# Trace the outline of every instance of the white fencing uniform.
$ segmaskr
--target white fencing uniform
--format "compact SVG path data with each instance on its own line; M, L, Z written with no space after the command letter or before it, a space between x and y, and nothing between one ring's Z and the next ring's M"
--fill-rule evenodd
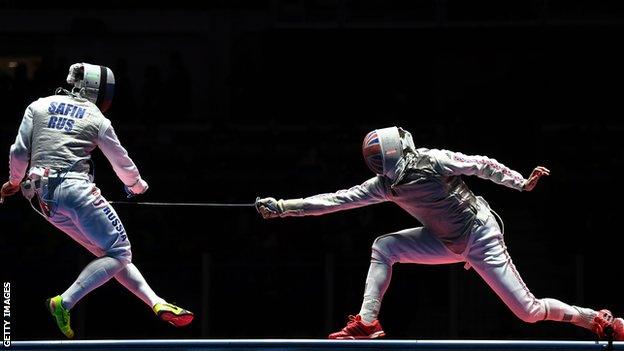
M61 294L49 299L48 306L61 331L70 339L74 335L70 325L69 312L80 299L113 277L127 289L149 306L160 319L178 327L188 325L193 319L193 313L168 303L153 291L132 261L131 247L124 227L118 215L93 182L93 164L90 159L92 151L99 147L126 188L127 192L135 195L144 193L149 185L142 179L136 166L120 143L110 121L101 113L110 107L114 92L114 74L108 67L78 62L70 67L67 82L74 85L71 92L60 88L56 91L66 95L55 95L39 99L27 107L15 141L10 149L9 166L10 172L8 189L13 189L22 182L22 192L29 201L37 194L42 213L48 221L71 237L97 257L84 268L70 287Z
M596 313L592 310L570 306L554 299L536 299L527 288L513 264L505 245L503 235L486 201L471 192L461 178L462 175L473 175L521 191L525 180L519 173L508 168L495 160L482 156L470 156L445 150L417 149L406 155L406 166L401 178L393 180L380 175L349 189L305 198L279 201L280 217L318 215L389 201L395 203L422 223L423 227L413 228L380 236L375 241L372 248L372 257L361 314L369 321L376 319L383 295L389 284L392 265L397 262L405 263L438 264L465 262L467 267L472 266L475 270L517 316L528 323L546 319L571 322L589 328Z
M10 157L10 182L19 183L24 177L29 164L28 178L40 179L47 175L50 181L48 186L38 189L39 196L49 206L50 214L48 220L98 256L107 255L127 263L131 261L130 243L121 221L110 204L104 199L88 174L90 153L97 147L101 149L124 184L130 187L136 184L140 178L137 168L120 143L110 122L93 103L86 100L65 95L54 95L34 101L26 110L15 143L11 146ZM59 177L63 179L58 186L51 186Z
M109 120L104 117L96 105L80 97L65 95L54 95L34 101L26 110L15 141L10 150L10 183L19 184L26 174L35 186L42 210L50 223L67 234L98 258L85 267L77 279L61 296L64 307L70 309L85 295L113 277L150 307L166 301L156 295L133 263L130 242L120 218L95 185L90 174L90 154L97 146L101 149L122 182L134 193L143 193L147 188L147 184L141 178L137 168L121 145Z

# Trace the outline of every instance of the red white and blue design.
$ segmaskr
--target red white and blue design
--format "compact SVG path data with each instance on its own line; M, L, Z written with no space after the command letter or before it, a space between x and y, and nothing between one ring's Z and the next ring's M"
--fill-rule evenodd
M371 170L377 174L383 174L383 158L381 146L379 137L376 130L375 130L368 133L364 139L362 147L363 154L365 161L367 165Z
M383 175L394 182L404 169L407 162L404 157L404 151L408 150L415 151L415 147L410 133L401 128L393 127L388 127L374 130L366 135L362 147L364 159L369 168L378 175Z

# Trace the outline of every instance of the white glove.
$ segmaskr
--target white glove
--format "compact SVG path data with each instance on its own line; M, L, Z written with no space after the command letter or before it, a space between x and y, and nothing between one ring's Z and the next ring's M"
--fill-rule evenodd
M148 190L149 186L147 182L140 178L134 185L126 187L128 193L133 196L139 195L144 193Z
M280 204L281 200L279 201L272 197L260 199L258 196L255 203L256 210L262 215L262 217L266 219L279 217L284 211L283 207Z
M292 199L282 200L284 199L277 200L271 197L261 199L258 197L255 202L255 206L258 212L266 219L279 217L300 216L304 214L304 201L301 199Z

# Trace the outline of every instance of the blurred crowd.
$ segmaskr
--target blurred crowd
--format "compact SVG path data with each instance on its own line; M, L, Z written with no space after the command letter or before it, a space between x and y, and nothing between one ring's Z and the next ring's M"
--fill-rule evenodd
M149 64L141 75L130 74L128 60L121 58L117 59L111 67L115 75L116 85L113 108L109 117L127 124L147 122L159 124L184 121L190 119L193 110L192 95L192 84L189 70L180 54L175 52L169 55L168 65L164 68ZM56 87L70 88L65 81L69 67L73 62L65 57L52 62L43 59L36 67L29 68L26 63L15 62L13 66L0 71L0 101L5 116L21 115L28 104L39 98L54 94ZM175 101L175 103L163 103L166 101Z

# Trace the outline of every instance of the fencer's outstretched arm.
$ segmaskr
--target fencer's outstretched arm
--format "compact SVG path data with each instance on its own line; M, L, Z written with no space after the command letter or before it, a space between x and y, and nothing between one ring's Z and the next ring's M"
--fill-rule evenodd
M129 156L127 151L121 144L110 121L106 120L106 125L102 126L98 138L98 146L109 161L118 177L128 188L134 194L142 194L148 189L148 185L141 177L137 167L133 161Z
M461 153L445 150L432 150L432 155L434 155L438 171L443 174L454 175L475 175L480 178L487 179L499 184L521 191L528 191L532 190L541 176L549 175L549 170L544 167L539 166L534 169L529 179L525 179L520 173L509 168L495 160L487 157L478 155L470 156Z
M378 176L368 180L362 184L353 187L349 189L342 190L332 193L326 193L304 198L283 200L277 200L273 198L258 199L255 206L264 218L268 218L298 216L319 215L350 209L361 207L381 202L388 201L382 177Z

